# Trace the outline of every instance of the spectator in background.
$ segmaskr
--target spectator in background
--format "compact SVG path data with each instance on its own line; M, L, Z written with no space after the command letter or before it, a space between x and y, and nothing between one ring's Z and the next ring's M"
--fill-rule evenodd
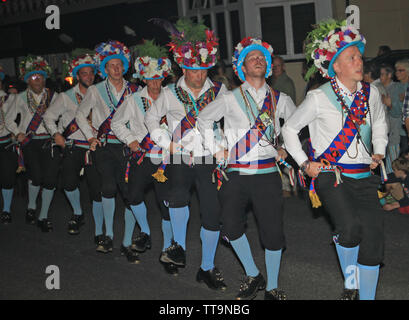
M409 79L409 60L405 59L406 60L400 60L395 63L396 77L399 82L400 82L398 87L397 94L397 99L399 99L401 113L403 109L403 103L405 92L408 87ZM400 126L401 130L400 131L400 154L405 153L409 150L408 143L409 143L408 134L405 126L404 128L405 119L409 116L405 115L402 119L403 119L403 125Z
M383 56L391 53L391 48L389 46L385 45L381 45L380 47L379 45L377 56Z
M400 133L402 113L401 104L399 100L398 90L399 85L393 81L393 76L394 70L392 66L383 63L380 68L380 81L387 94L382 93L382 102L386 107L389 126L388 142L386 158L386 169L388 174L392 172L392 162L399 156L400 150Z
M283 58L279 56L275 56L273 59L273 76L271 86L278 91L283 92L290 96L294 103L296 103L296 92L294 83L292 79L286 74L285 69L285 64Z
M272 65L273 75L271 85L274 89L287 94L292 100L295 105L296 102L296 95L295 86L293 80L286 74L285 69L285 63L282 57L278 56L274 56L273 61L273 67ZM283 168L282 182L283 188L283 197L287 198L292 196L292 192L297 196L297 190L296 186L291 186L289 176L289 168ZM290 161L290 164L293 164L290 158L288 161ZM282 142L282 137L280 137L280 141Z
M409 132L409 85L407 85L406 92L404 97L403 106L403 119L406 130L406 132Z
M209 71L209 76L213 81L217 81L221 82L225 85L228 90L232 90L232 81L228 78L226 74L226 70L224 62L221 59L216 65L214 69Z

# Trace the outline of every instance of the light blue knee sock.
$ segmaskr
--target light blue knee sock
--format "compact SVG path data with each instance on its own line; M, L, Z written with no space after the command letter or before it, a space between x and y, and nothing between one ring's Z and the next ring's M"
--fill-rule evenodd
M347 289L358 289L357 268L357 262L359 250L359 246L348 248L341 246L337 243L335 243L336 249L338 256L340 264L344 277L344 287Z
M78 188L76 190L70 191L64 190L67 197L73 209L74 215L82 215L82 211L80 201L80 192Z
M278 287L278 280L280 265L281 260L282 250L275 250L273 251L265 249L265 260L267 275L267 283L266 290L269 291Z
M245 234L244 233L241 237L233 241L229 241L242 264L245 270L247 276L250 276L254 277L258 275L259 271L253 259L249 243Z
M34 186L30 180L28 183L28 199L29 197L28 205L28 209L33 209L35 210L37 206L36 203L37 197L40 190L40 186Z
M175 242L177 242L185 251L186 249L186 241L187 225L189 218L189 208L190 207L187 206L180 208L169 208L170 219Z
M102 204L102 202L93 201L92 209L95 225L95 234L96 236L104 234L103 233L103 228L104 214Z
M124 247L128 247L131 246L132 242L132 237L134 229L136 222L134 215L130 209L126 208L125 209L124 217L125 221L125 229L123 241L122 243Z
M171 246L172 238L173 240L173 235L172 228L170 220L166 220L162 219L162 224L163 242L163 247L162 251L166 251L164 250Z
M214 260L217 247L220 233L219 231L211 231L201 227L200 234L202 245L202 258L201 269L204 271L212 270L214 267Z
M43 188L42 193L42 201L41 210L39 215L38 220L42 220L47 219L48 215L49 208L54 194L55 189L47 189Z
M367 266L358 264L359 276L359 294L360 300L375 300L376 291L379 275L379 265L375 266Z
M113 238L113 224L115 208L115 198L106 198L102 197L102 202L104 218L105 222L106 236L109 236L112 240Z
M150 235L150 231L149 224L147 218L147 210L144 202L139 203L141 204L136 205L132 205L130 206L142 233L143 232L147 234Z
M13 194L14 189L13 188L11 189L2 189L3 203L3 212L7 212L10 213L11 207L11 205Z

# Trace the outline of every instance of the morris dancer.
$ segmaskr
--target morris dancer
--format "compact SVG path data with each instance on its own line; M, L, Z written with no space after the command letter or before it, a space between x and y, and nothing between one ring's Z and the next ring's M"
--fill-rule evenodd
M387 144L387 125L380 95L375 86L363 82L363 56L366 40L355 28L346 25L346 21L340 22L332 20L320 23L315 31L309 33L306 56L314 61L314 65L308 74L310 75L318 69L324 77L332 79L331 81L308 93L306 98L283 128L284 141L288 151L306 174L312 178L310 195L313 201L313 206L319 206L321 200L335 227L334 242L345 281L345 287L341 299L350 300L375 298L379 272L379 266L383 259L384 248L383 225L383 212L377 197L379 178L370 174L383 160ZM311 160L303 151L297 135L307 124L311 135L312 151ZM332 171L337 174L335 180Z
M137 46L138 54L135 63L136 74L133 76L140 79L147 85L142 90L133 94L133 99L128 99L113 118L111 126L116 136L127 145L132 153L128 164L125 178L128 184L128 199L135 218L139 225L141 231L132 244L133 224L129 224L130 228L126 230L122 244L125 248L130 246L138 252L143 252L151 247L150 229L147 217L147 211L144 201L144 191L153 183L158 200L160 211L162 215L163 251L170 246L173 238L169 215L169 210L160 199L164 198L165 184L157 182L152 176L157 170L162 159L162 153L161 148L157 147L151 139L144 123L144 117L146 112L155 102L162 103L164 97L161 87L162 82L171 73L171 61L166 58L167 52L165 48L155 45L153 40ZM170 274L177 275L178 271L176 266L171 263L164 263L165 270ZM162 126L168 127L163 122Z
M163 181L167 179L168 194L165 200L169 207L170 219L175 243L164 251L161 257L162 262L171 263L184 268L186 261L186 234L189 215L190 189L195 185L198 192L202 225L200 235L202 242L202 262L196 277L197 281L206 283L209 288L220 290L224 290L226 286L220 272L214 265L214 259L220 234L220 208L217 198L217 191L210 179L214 166L211 153L203 148L201 137L196 128L196 119L199 113L211 102L226 92L225 86L220 83L211 81L207 76L207 70L215 65L218 43L213 33L202 24L194 24L186 19L181 19L176 24L176 28L171 35L172 42L168 44L171 48L175 60L183 70L183 75L176 84L163 89L164 96L163 103L156 103L146 112L145 121L152 139L163 151L171 154L155 175L157 179ZM160 121L165 114L169 125L169 131L160 127ZM173 134L169 139L169 132Z
M88 88L87 92L78 109L76 116L77 123L90 145L90 149L95 151L96 166L101 178L102 202L105 224L105 238L97 244L97 251L104 253L113 252L113 222L115 210L115 198L118 187L124 201L126 197L126 192L124 184L124 174L126 162L123 152L123 143L111 132L111 120L115 113L121 106L126 99L130 98L135 88L123 78L129 67L130 59L130 51L123 43L116 41L110 41L96 46L95 63L105 80ZM121 253L125 255L130 263L139 263L138 254L127 248L121 248ZM125 229L129 228L129 224L134 221L131 210L126 206L125 211ZM91 127L88 121L88 116L92 110ZM92 127L97 129L97 135L95 138Z
M11 206L13 195L15 179L16 179L17 159L15 152L13 152L12 148L6 148L12 141L12 137L5 124L5 115L7 111L5 107L5 102L11 99L7 105L10 107L14 103L10 101L16 99L15 95L10 96L3 91L3 83L5 76L4 68L0 65L0 169L1 167L0 176L0 186L3 199L3 209L0 216L0 222L4 224L11 223L12 220L11 215Z
M74 235L79 234L79 229L83 222L83 215L80 200L80 193L79 189L80 181L80 173L84 168L89 191L93 204L93 214L95 222L95 235L97 243L102 236L103 213L102 208L100 186L100 178L92 161L86 165L86 159L89 155L89 145L87 140L79 128L75 120L75 114L88 89L94 82L96 70L92 56L79 49L70 62L66 62L65 66L68 70L68 75L78 82L72 89L60 94L44 115L44 121L56 144L62 148L64 156L62 166L62 174L64 191L73 209L73 214L68 224L68 233ZM58 129L56 123L59 118L59 122Z
M215 155L219 164L227 164L228 181L220 181L224 177L219 174L219 197L222 208L223 233L228 239L244 268L246 276L235 299L242 300L255 298L258 290L266 289L264 297L267 300L286 300L286 294L278 288L278 279L282 250L285 244L283 228L283 213L282 184L277 168L276 161L287 157L285 150L277 144L280 131L279 117L287 120L295 110L295 106L290 97L269 87L265 79L271 75L273 47L259 39L249 37L243 39L236 47L233 58L233 70L244 84L212 103L199 114L198 122L200 130L209 149L212 144L210 130L213 122L224 117L224 129L228 147L224 155L220 153ZM265 260L267 272L267 283L255 264L245 232L246 218L246 207L250 201L253 205L262 244L265 248ZM218 170L223 170L224 165L219 165Z
M30 224L35 224L36 218L36 200L41 187L42 187L42 204L40 213L37 219L37 224L43 232L48 232L52 230L52 224L48 217L48 212L58 180L59 165L61 158L60 150L50 145L51 137L43 123L43 115L52 102L57 98L57 94L45 87L46 78L51 75L52 71L47 62L41 56L33 57L28 55L20 64L20 75L29 86L25 91L18 94L13 104L8 110L6 117L6 125L9 131L15 135L18 142L17 147L19 156L18 161L19 166L18 171L26 169L28 176L28 194L29 200L26 215L26 222ZM18 127L15 121L17 114L21 114L21 120Z

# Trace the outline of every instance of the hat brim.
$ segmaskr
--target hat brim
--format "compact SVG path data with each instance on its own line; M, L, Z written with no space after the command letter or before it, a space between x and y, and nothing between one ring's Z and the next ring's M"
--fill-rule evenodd
M354 41L346 45L339 50L337 52L333 57L330 62L328 69L328 76L330 77L334 77L336 74L333 68L333 65L340 54L346 49L352 46L354 46L358 47L359 50L362 55L364 54L365 48L365 44L361 41Z
M94 76L96 74L97 70L96 66L93 64L81 64L77 66L73 69L72 74L74 78L77 76L77 72L82 68L85 67L89 67L93 68L94 72Z
M242 66L244 62L245 58L249 52L256 50L261 51L265 57L266 58L267 66L265 76L266 79L271 70L272 57L270 52L264 47L262 45L256 44L251 44L243 49L240 54L237 61L237 72L239 77L242 82L245 82L245 76L242 70Z
M27 84L28 80L28 78L33 75L36 74L40 74L45 78L43 79L47 79L48 76L46 72L42 70L35 70L30 72L26 74L25 73L24 80Z
M130 62L128 60L124 55L120 54L114 54L116 55L111 55L105 58L102 62L99 67L99 70L103 77L105 78L108 76L106 72L105 71L105 66L107 62L113 59L118 59L122 60L124 68L123 75L128 71L129 65Z
M213 65L206 67L190 67L183 65L179 66L183 69L194 70L207 70L213 67L215 66Z

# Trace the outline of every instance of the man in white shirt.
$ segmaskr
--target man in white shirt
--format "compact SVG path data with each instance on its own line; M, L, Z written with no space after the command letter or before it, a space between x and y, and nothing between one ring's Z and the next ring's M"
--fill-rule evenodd
M123 143L111 132L111 120L117 109L119 109L126 99L130 98L135 88L123 78L129 67L130 59L129 49L123 44L117 41L108 41L110 42L98 44L96 48L95 61L101 75L106 79L98 84L90 86L76 113L76 121L90 145L90 149L95 152L95 158L96 166L101 178L102 205L104 214L105 228L105 235L104 240L98 243L97 251L104 253L113 252L113 224L115 208L115 197L118 189L126 205L125 212L125 230L136 221L127 205L125 184L123 175L125 170L126 160L123 153ZM139 263L138 254L127 248L121 247L121 253L125 255L130 263ZM91 127L87 121L91 111ZM92 129L97 130L96 138Z
M283 228L282 187L276 164L277 159L284 159L287 155L284 149L277 144L280 131L279 117L287 120L296 108L290 97L283 93L272 89L266 83L265 78L271 75L271 59L273 50L270 45L258 39L247 37L237 45L233 58L233 69L243 83L240 87L224 95L220 100L216 100L200 113L198 122L200 131L208 148L211 149L213 144L209 130L213 121L217 121L224 116L224 131L227 141L227 150L223 153L213 153L222 167L227 165L228 180L220 184L219 198L222 208L223 233L228 239L244 268L247 275L235 299L241 300L254 299L258 290L266 289L265 300L286 300L285 292L277 289L282 248L285 244ZM249 201L253 205L254 213L257 218L261 242L265 249L265 257L267 273L267 283L255 264L245 232L246 216L246 208Z
M85 171L90 197L93 203L93 214L95 222L95 232L96 242L98 242L102 236L103 213L102 208L100 186L100 179L94 164L90 163L86 163L85 159L89 156L89 145L87 140L79 128L75 120L75 116L79 105L83 99L89 86L93 84L95 78L96 68L94 64L92 56L88 54L81 54L72 58L69 64L69 71L68 75L73 78L78 82L72 89L60 94L47 111L44 116L44 122L55 142L63 150L62 175L63 187L66 195L73 209L73 214L68 224L68 230L69 234L74 235L79 234L79 229L83 223L83 215L80 200L80 193L79 189L80 181L80 175L81 169Z
M189 218L189 205L192 187L196 187L198 193L202 226L200 233L202 244L202 262L195 280L205 283L209 288L217 290L225 290L226 286L219 270L215 267L214 262L220 231L220 207L218 202L216 186L212 184L210 178L214 167L211 153L203 148L201 137L196 128L196 119L199 113L212 101L219 98L226 90L225 86L220 83L211 81L207 76L207 70L216 64L217 43L212 31L208 30L204 31L206 27L200 24L194 24L188 20L179 20L176 25L180 33L171 34L172 43L168 44L173 52L175 60L183 70L183 75L178 82L163 89L164 97L162 104L156 103L146 112L145 121L152 140L166 152L165 161L156 174L156 178L168 185L167 196L163 199L168 205L174 240L174 244L167 248L160 258L162 262L169 263L184 267L186 262L186 239L187 225ZM168 129L160 128L160 122L163 116L167 117ZM201 32L202 40L185 38L185 35L197 34ZM187 50L181 51L181 46ZM196 32L190 32L197 28Z
M11 215L11 206L13 195L15 179L16 179L17 159L15 152L13 152L12 148L6 148L11 142L12 138L10 133L7 129L5 123L5 115L7 112L5 102L9 99L15 99L15 95L10 96L3 91L3 81L5 77L5 73L3 68L0 64L0 169L0 186L3 199L3 208L0 215L0 222L4 224L11 223L12 220ZM9 108L13 103L8 103Z
M27 90L18 94L13 101L13 105L9 107L6 116L6 128L16 136L19 158L19 171L26 169L28 176L28 194L29 198L28 207L26 214L26 222L30 224L35 224L36 216L36 200L41 187L43 187L42 192L42 203L40 213L37 219L37 224L43 232L48 232L52 230L52 226L51 222L48 218L48 213L57 183L58 179L59 164L61 159L60 149L50 146L51 137L43 122L43 117L44 113L51 104L56 99L58 94L45 87L46 78L51 75L52 71L47 62L41 57L32 57L28 56L20 64L20 74L28 86ZM17 114L21 114L21 119L18 127L15 121Z
M341 299L349 300L362 299L374 299L379 273L379 266L382 261L384 248L383 227L383 213L378 201L377 190L380 179L370 173L383 161L387 143L387 127L383 105L377 88L362 81L363 77L363 64L362 57L366 40L357 30L350 26L346 26L344 21L328 28L328 24L319 24L321 38L312 34L307 56L312 58L317 69L331 81L308 93L306 98L283 128L284 141L288 151L306 174L312 178L310 196L314 207L320 206L320 198L335 227L334 240L341 268L345 279L344 290ZM312 151L311 159L303 152L297 133L308 124L311 137Z
M151 234L147 216L147 209L144 202L144 191L153 184L162 218L163 244L162 254L171 244L173 237L170 221L169 210L160 199L164 198L167 185L156 181L152 176L157 170L162 159L162 150L151 139L144 123L144 118L147 111L155 102L161 103L164 98L162 90L162 82L169 74L171 70L170 60L166 58L167 52L165 48L156 45L151 41L145 40L144 44L137 45L138 56L135 60L135 78L140 78L146 85L142 90L133 94L115 114L112 120L112 129L116 136L128 146L131 154L129 158L125 178L128 184L128 201L141 231L132 243L133 229L126 230L122 244L125 248L131 246L135 250L141 253L151 248ZM166 272L173 275L178 275L178 269L173 263L163 263ZM162 123L162 127L166 128L166 124Z

